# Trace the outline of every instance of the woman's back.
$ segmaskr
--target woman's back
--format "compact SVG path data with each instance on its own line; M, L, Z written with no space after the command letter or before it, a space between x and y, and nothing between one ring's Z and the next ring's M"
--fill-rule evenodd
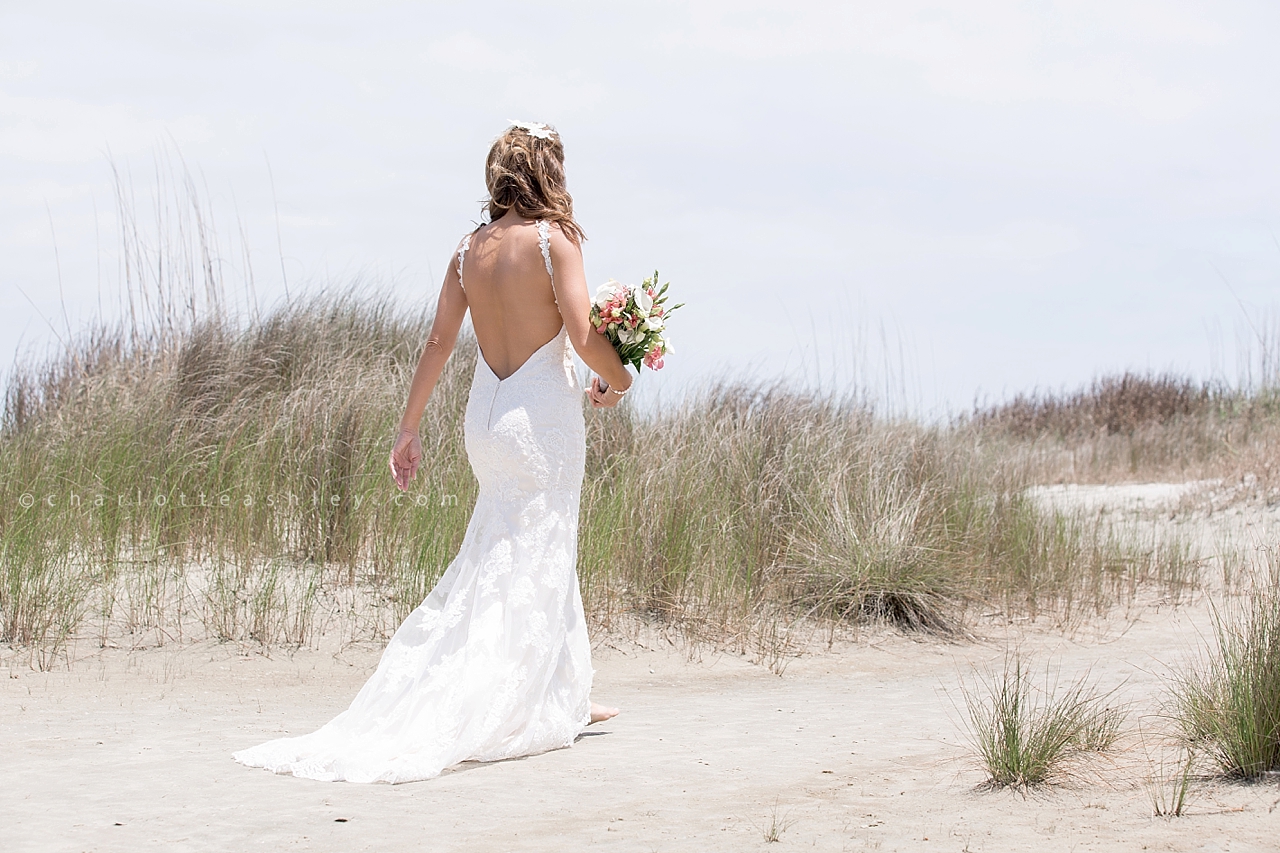
M549 257L540 241L539 223L525 219L511 211L498 220L482 227L469 238L469 244L460 255L460 278L483 359L496 377L503 381L516 372L534 353L558 334L563 324L548 270Z

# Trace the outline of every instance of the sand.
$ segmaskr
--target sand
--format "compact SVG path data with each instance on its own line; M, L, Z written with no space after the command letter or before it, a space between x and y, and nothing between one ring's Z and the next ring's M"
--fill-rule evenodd
M309 650L286 654L212 643L87 653L66 670L39 673L12 659L0 673L0 753L5 756L0 794L0 851L281 850L386 851L415 850L834 850L1072 851L1081 850L1272 851L1280 848L1280 784L1199 783L1187 817L1155 818L1145 780L1160 752L1167 670L1195 654L1212 624L1204 598L1176 607L1155 599L1067 633L1050 625L986 625L977 640L954 644L876 629L792 660L781 677L734 655L705 654L696 659L665 642L596 638L596 699L624 708L617 719L590 728L573 748L497 764L465 766L434 780L397 786L313 782L242 767L228 757L232 751L270 737L308 731L342 710L376 663L379 647L351 645L338 654ZM1077 763L1060 783L1027 795L981 788L982 776L966 744L960 684L1016 647L1069 678L1087 671L1131 707L1122 750ZM781 828L776 846L764 839L774 825Z

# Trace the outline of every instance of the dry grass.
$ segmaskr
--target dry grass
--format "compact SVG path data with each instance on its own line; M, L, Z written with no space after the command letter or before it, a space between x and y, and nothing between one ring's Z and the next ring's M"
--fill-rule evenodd
M1086 388L1063 394L1035 392L1016 395L1013 400L975 413L974 420L982 427L997 428L1024 439L1052 436L1063 439L1079 439L1100 435L1132 435L1150 426L1166 426L1215 412L1235 396L1229 389L1208 383L1197 384L1189 379L1170 374L1138 374L1126 372L1120 375L1099 378Z
M977 410L956 425L975 430L991 442L991 452L1011 454L1024 461L1037 482L1103 482L1214 479L1248 484L1246 497L1280 498L1280 455L1280 376L1274 375L1274 359L1265 352L1261 357L1261 382L1255 387L1196 382L1170 374L1125 374L1103 377L1077 392L1023 394L1006 403Z
M342 624L349 637L380 637L425 596L459 545L476 491L462 444L462 415L476 348L465 339L446 371L422 427L429 464L409 497L398 502L385 468L385 455L428 316L358 289L293 302L243 323L205 318L140 335L124 329L97 329L51 359L18 366L11 381L0 449L0 623L7 643L55 650L90 626L97 641L145 644L198 635L271 644L307 644L324 625ZM1098 612L1146 581L1179 574L1177 555L1125 536L1090 518L1053 513L1022 497L1026 477L1017 469L992 463L970 433L883 420L857 400L797 395L783 389L720 385L691 396L679 407L642 416L629 409L588 413L591 435L581 526L580 573L588 609L607 628L638 620L675 629L685 636L776 657L793 622L887 619L910 629L959 634L973 605L1032 615Z
M770 810L767 823L757 827L761 833L762 838L765 843L777 843L782 841L782 835L789 829L797 823L797 819L790 817L790 810L782 810L779 798L773 805Z
M691 397L681 408L642 419L628 413L596 419L583 540L583 579L601 615L640 612L695 632L747 624L760 612L846 621L881 617L910 628L945 633L961 633L968 607L976 603L1016 614L1096 612L1150 576L1154 552L1088 518L1045 511L1023 497L1020 472L990 462L967 435L879 419L858 401L796 395L779 388L720 386ZM633 531L626 548L617 548L616 529ZM608 566L608 578L598 576L596 566Z
M1195 793L1194 780L1195 754L1193 750L1183 747L1172 757L1164 753L1156 760L1148 759L1150 769L1144 781L1154 816L1168 818L1185 816Z

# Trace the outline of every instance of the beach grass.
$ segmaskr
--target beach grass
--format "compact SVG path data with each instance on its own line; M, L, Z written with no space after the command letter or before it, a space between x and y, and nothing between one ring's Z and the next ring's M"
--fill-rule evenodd
M1124 710L1110 701L1114 693L1102 691L1091 683L1087 675L1064 685L1049 668L1042 681L1034 676L1026 659L1015 653L1007 656L1001 669L977 677L977 683L964 689L969 735L990 786L1023 789L1048 783L1061 776L1070 760L1085 753L1106 751L1114 745L1124 718Z
M1228 605L1229 610L1215 614L1216 645L1199 664L1184 669L1174 679L1176 715L1187 745L1208 757L1223 775L1251 780L1280 769L1280 597L1273 584L1253 591L1243 603Z
M198 635L268 644L301 644L339 625L350 639L379 639L425 597L460 544L477 490L462 442L462 418L477 347L464 335L442 378L421 425L426 463L408 495L395 491L385 460L431 313L398 306L384 294L355 288L315 294L239 320L197 313L138 328L122 324L91 329L46 357L17 364L9 380L0 445L0 639L14 645L58 649L90 628L96 641L147 644ZM1188 556L1087 515L1053 511L1026 497L1027 471L990 454L971 430L882 418L860 398L794 392L782 386L711 383L668 409L587 411L589 450L580 529L579 573L588 610L605 627L638 621L759 652L786 642L777 625L806 620L888 620L909 629L958 635L972 609L1061 618L1102 610L1150 580L1174 586L1186 581Z
M1007 401L975 409L955 423L976 430L990 442L991 449L1020 458L1038 482L1096 483L1213 480L1234 490L1238 498L1274 500L1280 493L1280 467L1275 462L1280 451L1280 313L1269 323L1257 320L1267 331L1258 345L1242 350L1239 361L1251 369L1235 384L1223 380L1199 381L1173 373L1133 372L1105 375L1076 390L1021 393Z

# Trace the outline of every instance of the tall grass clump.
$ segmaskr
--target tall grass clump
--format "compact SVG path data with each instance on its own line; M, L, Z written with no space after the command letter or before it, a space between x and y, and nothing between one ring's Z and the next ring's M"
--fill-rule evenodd
M1249 780L1270 771L1280 770L1280 594L1273 588L1255 592L1239 612L1216 617L1217 648L1199 665L1182 672L1175 682L1176 715L1187 743L1210 758L1224 774Z
M718 384L690 396L680 406L641 418L629 410L594 417L582 543L584 585L606 615L614 609L679 623L691 630L744 630L762 613L845 621L881 618L912 629L949 633L961 632L967 609L976 603L1016 615L1097 611L1175 554L1158 553L1085 517L1047 509L1025 496L1025 475L1016 467L991 461L970 434L880 418L857 396L810 395L773 387Z
M461 540L467 506L475 489L462 446L461 419L475 344L464 341L423 424L424 449L429 460L414 494L401 499L387 487L384 454L429 315L397 309L377 294L353 290L284 304L244 325L207 317L170 335L157 334L132 341L118 329L95 330L55 359L13 370L0 449L0 570L5 642L26 643L52 636L31 613L76 613L90 597L131 593L130 631L170 619L178 590L159 582L176 575L196 592L190 606L210 634L225 639L301 638L323 587L362 585L400 616L422 599Z
M1100 691L1085 677L1061 687L1048 671L1042 685L1037 683L1024 659L1014 654L1006 659L1002 669L979 677L976 687L966 688L964 695L970 736L990 786L1022 788L1047 783L1063 773L1067 761L1083 753L1107 750L1114 743L1124 712L1105 703L1112 694Z
M85 613L94 615L103 643L114 633L137 643L200 633L226 640L302 643L333 613L356 635L379 636L422 600L460 545L476 490L462 444L462 417L477 348L467 337L446 369L422 426L427 464L409 496L394 491L384 461L429 313L398 308L374 292L351 290L294 300L242 323L206 318L170 334L130 338L119 329L96 330L56 357L14 369L0 448L0 568L7 583L0 598L6 642L31 645L71 635ZM1086 520L1045 509L1028 499L1018 470L988 463L965 434L882 418L860 401L725 383L708 387L669 410L589 412L590 446L582 506L579 571L588 608L606 626L640 619L699 637L761 650L785 642L785 626L799 620L886 620L913 629L956 634L973 604L1029 615L1099 610L1169 561Z

